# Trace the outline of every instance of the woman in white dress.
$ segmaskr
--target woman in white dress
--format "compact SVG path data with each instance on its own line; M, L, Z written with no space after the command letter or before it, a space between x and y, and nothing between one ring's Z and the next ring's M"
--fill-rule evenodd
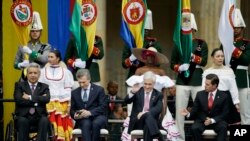
M56 141L70 141L72 136L71 134L73 127L72 120L69 114L71 93L71 89L74 83L73 77L71 72L65 67L61 61L61 55L59 51L60 50L51 50L48 56L48 63L41 71L41 75L39 81L49 85L50 92L51 96L50 101L46 106L47 110L49 114L49 119L52 124L53 124L56 137Z
M224 55L223 50L219 48L215 48L212 52L211 55L213 63L211 67L205 70L203 74L202 88L204 89L205 79L207 75L212 73L217 75L218 76L220 81L219 84L218 89L227 93L231 95L231 104L229 108L230 108L230 115L228 119L229 126L231 124L239 124L240 122L239 103L240 103L239 98L238 89L236 84L235 75L233 71L230 67L226 66L223 65L224 61Z
M161 118L162 122L162 126L166 131L167 129L168 136L167 134L168 140L175 141L177 140L180 134L179 133L175 124L175 122L166 104L167 100L166 88L171 87L175 84L174 83L168 76L167 77L164 70L159 67L159 64L167 64L168 60L166 56L160 53L158 53L156 49L152 47L147 48L149 49L133 49L132 51L138 60L145 63L145 66L141 67L136 70L135 75L131 76L126 82L128 86L132 87L133 85L138 84L143 85L143 74L148 71L153 71L156 75L156 83L154 87L157 90L162 92L164 100L163 103L163 109L167 110L162 112ZM129 117L127 117L123 125L124 126L124 130L121 137L122 141L130 141L131 137L127 132L129 121Z

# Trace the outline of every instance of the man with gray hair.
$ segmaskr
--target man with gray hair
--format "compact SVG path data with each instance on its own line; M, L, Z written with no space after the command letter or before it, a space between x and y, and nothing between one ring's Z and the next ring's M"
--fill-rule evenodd
M106 112L107 110L107 101L103 87L91 83L91 77L89 71L86 69L79 69L76 74L76 77L79 83L80 87L79 87L72 91L71 96L71 107L70 112L71 116L75 121L76 119L76 126L82 130L82 138L86 141L96 141L100 140L100 130L106 126L107 122Z
M162 110L163 103L162 102L162 93L154 89L155 82L156 80L156 76L153 72L149 71L148 71L144 73L144 78L143 87L141 88L139 84L135 84L132 88L132 89L126 97L125 99L125 103L128 104L133 103L132 111L131 113L128 131L129 135L131 131L137 129L143 129L144 133L144 138L143 136L144 141L151 141L155 138L159 138L159 141L163 140L160 133L158 123L159 116Z

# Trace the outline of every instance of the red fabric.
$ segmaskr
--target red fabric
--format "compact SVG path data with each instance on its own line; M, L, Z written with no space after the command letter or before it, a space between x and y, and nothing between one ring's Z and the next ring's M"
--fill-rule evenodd
M212 108L214 99L213 101L213 94L211 93L209 94L208 105L208 110L210 111Z

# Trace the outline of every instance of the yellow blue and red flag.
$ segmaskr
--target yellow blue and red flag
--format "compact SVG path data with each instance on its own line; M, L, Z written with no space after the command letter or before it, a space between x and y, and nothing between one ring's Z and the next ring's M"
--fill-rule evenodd
M127 47L132 48L141 48L143 47L144 35L144 24L147 7L147 5L146 0L122 0L122 7L121 11L122 17L120 31L120 35Z

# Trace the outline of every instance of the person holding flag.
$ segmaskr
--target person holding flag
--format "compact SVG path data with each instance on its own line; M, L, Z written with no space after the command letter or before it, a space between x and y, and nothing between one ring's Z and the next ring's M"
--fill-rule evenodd
M97 35L96 36L97 12L97 8L94 0L76 0L75 3L74 8L72 13L72 17L71 21L70 30L72 34L72 38L69 41L64 60L65 62L72 72L74 77L75 82L76 82L73 88L73 89L78 87L79 86L76 80L76 79L75 75L78 69L82 69L84 68L89 70L90 71L91 79L92 82L98 85L100 85L100 77L99 66L97 61L103 58L104 56L103 42L101 37ZM83 9L81 8L84 7Z
M122 54L122 64L123 68L128 69L129 69L129 71L127 77L128 78L133 75L135 74L136 69L145 65L145 64L139 61L138 60L132 52L131 49L134 48L142 48L149 49L147 48L152 47L156 48L157 51L161 53L162 52L160 43L159 42L156 38L152 37L151 33L153 29L152 12L151 10L147 9L147 12L145 20L144 29L144 38L143 45L141 46L135 45L131 46L127 44L125 40L125 44ZM121 35L124 40L124 34L121 33ZM121 32L125 29L121 28Z
M241 123L242 124L250 125L250 108L249 110L250 105L250 101L249 97L250 91L249 86L248 67L250 63L250 41L244 38L243 37L243 32L246 25L242 17L242 15L240 9L236 8L234 11L234 18L233 22L234 26L233 30L234 38L233 46L233 50L230 61L230 65L231 67L234 71L236 76L236 80L237 86L239 90L240 107L240 111Z
M29 33L30 39L28 42L27 46L19 46L18 50L15 57L14 66L15 69L22 69L28 67L29 63L34 62L38 64L43 68L48 61L48 55L50 51L51 47L50 44L46 43L42 43L40 40L40 38L42 34L42 30L43 28L39 13L35 11L33 13L32 22L30 26L30 31ZM22 76L20 79L20 81L26 81L27 79L23 70L22 75ZM26 59L25 58L25 54L28 54L28 60Z
M202 80L202 74L203 72L202 67L206 66L207 63L208 51L207 43L201 39L195 38L195 34L198 30L194 15L194 14L190 12L190 0L184 0L182 5L182 0L179 0L176 25L175 27L174 38L175 46L174 46L171 58L171 69L175 71L178 75L176 79L176 120L177 126L180 132L180 140L183 141L185 140L184 125L184 117L179 113L179 109L183 109L187 107L190 95L191 95L193 100L195 99L197 92L201 90Z

